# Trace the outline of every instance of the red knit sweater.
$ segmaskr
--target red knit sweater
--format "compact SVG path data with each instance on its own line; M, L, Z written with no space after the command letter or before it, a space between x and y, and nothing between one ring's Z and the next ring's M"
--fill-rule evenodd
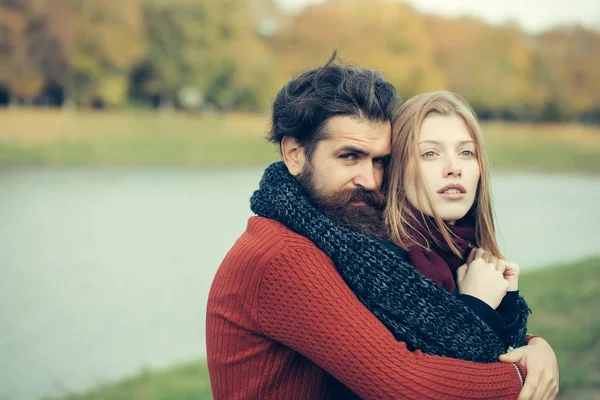
M245 232L225 257L214 279L208 300L207 323L207 355L212 391L215 399L350 399L359 397L367 399L515 399L521 390L521 382L515 366L509 363L480 364L409 351L404 343L396 341L390 332L356 297L337 272L331 260L311 242L275 221L259 217L251 217Z

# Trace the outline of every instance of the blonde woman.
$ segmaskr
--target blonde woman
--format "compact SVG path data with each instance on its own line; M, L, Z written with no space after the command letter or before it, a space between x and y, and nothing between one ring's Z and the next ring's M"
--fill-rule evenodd
M408 100L394 116L392 138L392 159L388 169L387 204L385 216L392 242L407 252L409 260L414 267L443 289L455 294L496 332L508 349L515 344L515 336L522 320L518 304L518 288L519 266L503 259L496 240L486 155L479 125L473 111L464 99L450 92L439 91L419 95Z

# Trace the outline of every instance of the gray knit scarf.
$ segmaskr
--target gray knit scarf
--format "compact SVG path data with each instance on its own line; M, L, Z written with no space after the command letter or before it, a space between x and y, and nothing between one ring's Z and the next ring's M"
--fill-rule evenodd
M281 161L267 167L258 189L251 198L251 209L257 215L278 221L293 231L309 239L330 258L346 283L360 300L392 333L397 340L405 342L411 351L418 349L426 353L484 363L496 362L499 355L507 352L502 342L490 328L459 300L432 282L414 268L401 253L397 253L379 241L336 223L319 212L310 201L305 191ZM525 342L527 316L530 311L521 297L518 302L520 313L520 328L511 339L512 347L521 347Z

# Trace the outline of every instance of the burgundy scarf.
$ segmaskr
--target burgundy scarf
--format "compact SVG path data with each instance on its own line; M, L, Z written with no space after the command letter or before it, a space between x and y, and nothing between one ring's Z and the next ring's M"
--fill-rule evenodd
M436 240L428 240L431 250L427 251L418 245L411 247L408 252L409 260L414 267L436 284L449 292L454 293L456 289L455 278L457 269L464 264L471 249L475 244L475 217L470 211L467 215L453 225L446 225L452 234L455 243L462 254L461 258L452 252L439 231L433 218L426 216L424 221L411 221L419 233L412 231L411 236L416 242L423 242L421 235L429 239L432 231ZM413 208L414 214L419 216L420 212Z

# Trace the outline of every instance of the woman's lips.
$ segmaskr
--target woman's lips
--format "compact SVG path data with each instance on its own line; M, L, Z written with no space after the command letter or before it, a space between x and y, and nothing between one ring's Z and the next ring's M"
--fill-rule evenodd
M450 200L461 200L465 198L466 197L466 193L462 193L458 191L453 191L449 192L438 193L443 199Z
M445 186L437 192L443 199L450 200L460 200L465 198L467 190L461 185L457 183L452 183Z

